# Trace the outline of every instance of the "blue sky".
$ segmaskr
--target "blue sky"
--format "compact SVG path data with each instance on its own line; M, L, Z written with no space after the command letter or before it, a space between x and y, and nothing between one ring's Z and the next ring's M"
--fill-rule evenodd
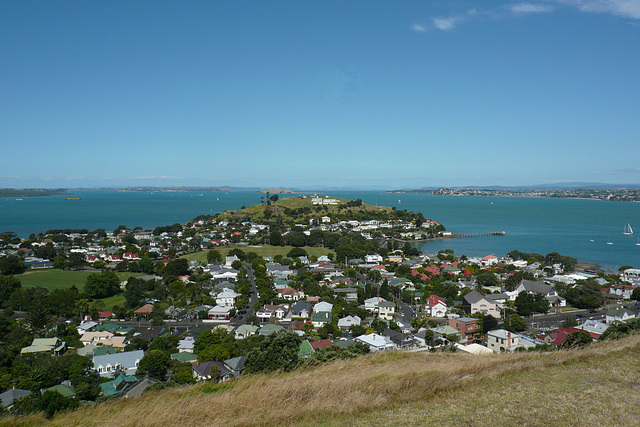
M46 1L0 2L0 187L162 186L369 187L382 188L481 185L520 185L575 181L640 184L640 2L636 0L551 0L531 2L469 1L214 1L52 2Z

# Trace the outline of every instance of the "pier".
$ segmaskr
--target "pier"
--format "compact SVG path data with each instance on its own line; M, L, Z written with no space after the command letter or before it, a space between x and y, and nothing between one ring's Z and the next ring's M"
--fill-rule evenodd
M474 233L465 233L456 235L456 236L463 237L474 237L495 236L506 236L506 231L501 231L503 232L494 232Z

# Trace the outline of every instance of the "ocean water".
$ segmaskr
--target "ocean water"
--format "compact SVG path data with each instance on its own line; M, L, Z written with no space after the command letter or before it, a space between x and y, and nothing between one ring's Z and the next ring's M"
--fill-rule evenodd
M450 231L457 233L473 233L505 231L507 236L470 237L420 243L418 247L425 252L436 252L441 249L454 249L457 255L482 256L492 253L501 256L512 250L542 253L557 252L575 257L582 261L599 263L607 269L629 264L640 269L640 247L634 244L640 240L640 203L568 199L502 197L440 197L427 194L390 194L378 191L332 191L328 195L349 199L360 199L370 204L422 212L427 217L440 222ZM0 231L13 231L22 237L56 228L113 229L120 225L148 228L176 223L184 223L201 214L210 214L260 203L260 194L253 191L221 192L156 192L78 191L71 195L17 199L13 198L0 198ZM633 236L622 236L623 227L629 223L637 230ZM81 201L66 201L69 196L80 197Z

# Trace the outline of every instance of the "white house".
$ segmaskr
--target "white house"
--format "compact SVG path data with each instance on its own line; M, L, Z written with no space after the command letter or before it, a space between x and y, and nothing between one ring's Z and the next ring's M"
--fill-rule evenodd
M371 351L375 351L390 350L395 347L391 339L385 336L373 333L368 335L362 335L353 339L356 341L368 345Z
M378 264L383 262L383 258L381 255L377 254L372 254L374 255L365 255L365 263L369 264L374 263L374 264Z
M519 344L518 335L509 331L502 329L498 329L487 332L487 347L495 352L506 351L511 351L520 345Z
M116 372L120 369L122 369L126 375L133 375L136 373L139 361L144 357L144 350L136 350L134 351L110 354L98 356L94 356L93 360L94 368L98 373L101 376L113 377Z
M355 316L349 315L345 317L338 320L338 327L343 330L348 330L351 326L355 325L359 326L361 323L361 318L358 316Z
M333 304L326 302L323 301L318 303L314 305L313 310L314 313L325 312L331 312L333 307Z
M378 305L386 301L384 298L380 297L373 297L364 301L365 305L365 309L373 311L377 310Z
M447 305L444 299L435 295L431 295L431 296L427 298L425 305L425 312L431 317L445 317L447 310Z
M217 306L227 307L234 306L236 299L242 294L237 293L231 289L225 287L222 291L215 296Z

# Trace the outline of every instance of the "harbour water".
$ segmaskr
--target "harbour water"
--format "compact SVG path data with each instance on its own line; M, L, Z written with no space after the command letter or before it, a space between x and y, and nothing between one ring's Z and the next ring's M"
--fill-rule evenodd
M481 256L492 253L501 256L514 249L544 254L554 252L575 257L581 261L598 263L607 268L616 268L623 265L640 266L640 246L636 245L640 236L640 203L569 199L498 197L438 197L423 193L400 194L377 191L332 191L328 195L349 199L360 199L370 204L422 212L426 217L441 222L452 233L473 233L505 231L507 236L470 237L419 243L418 247L425 252L436 252L441 249L452 248L458 255ZM22 237L56 228L113 229L120 225L148 228L176 223L184 223L201 214L210 214L260 203L260 194L254 191L217 192L128 192L86 190L60 196L29 198L0 198L0 231L13 231ZM622 235L626 223L638 230L633 236ZM64 200L68 197L79 197L81 200Z

